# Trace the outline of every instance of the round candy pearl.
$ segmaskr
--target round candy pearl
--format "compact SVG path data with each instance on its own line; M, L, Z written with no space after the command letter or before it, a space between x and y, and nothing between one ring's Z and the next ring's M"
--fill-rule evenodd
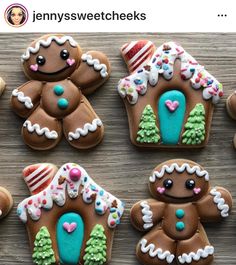
M177 209L176 212L176 217L180 219L184 217L185 213L186 212L182 209Z
M177 222L176 225L176 230L178 231L182 231L185 227L185 226L184 222Z
M64 93L64 89L62 85L55 85L53 88L54 93L58 96L60 96Z
M57 103L59 108L62 109L66 109L67 108L69 104L68 100L64 98L60 98Z
M70 179L75 182L79 180L81 176L81 172L78 168L74 168L70 170L69 175Z

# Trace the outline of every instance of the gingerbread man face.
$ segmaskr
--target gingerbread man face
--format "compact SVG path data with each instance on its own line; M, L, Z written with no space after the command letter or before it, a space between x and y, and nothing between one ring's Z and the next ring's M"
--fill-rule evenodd
M219 221L223 218L228 217L230 211L232 207L232 198L229 192L225 189L221 187L211 188L209 182L209 176L208 172L195 162L181 159L175 159L163 163L156 167L149 178L149 186L152 198L137 202L131 209L131 223L137 230L144 231L150 231L137 243L136 253L138 260L145 265L164 265L173 264L209 265L213 260L214 248L209 242L206 234L202 225L205 222Z
M207 192L209 188L209 176L207 172L202 168L198 166L193 163L183 163L180 167L176 159L173 164L171 160L167 165L166 163L162 164L155 168L150 179L149 187L151 193L153 197L161 201L166 202L173 202L178 203L196 201L203 197Z
M13 110L20 116L27 119L23 125L22 132L24 142L33 149L42 150L50 149L57 145L63 134L70 144L79 149L85 149L93 147L98 144L102 140L104 132L103 124L84 95L91 94L109 78L110 72L110 65L108 59L105 54L96 51L92 51L82 54L82 50L75 40L71 36L57 35L45 35L33 42L22 56L23 68L26 75L30 81L13 90L11 101Z
M46 81L56 81L64 79L70 76L80 64L81 50L76 42L69 36L58 35L54 36L46 35L35 41L27 48L25 53L22 55L23 67L25 74L30 78L35 80Z

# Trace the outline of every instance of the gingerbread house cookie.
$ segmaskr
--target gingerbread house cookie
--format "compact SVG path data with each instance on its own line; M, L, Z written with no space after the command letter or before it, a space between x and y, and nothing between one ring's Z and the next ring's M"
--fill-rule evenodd
M112 242L115 228L119 223L125 207L121 201L95 183L81 166L71 163L67 163L58 170L53 164L38 164L27 167L23 172L23 176L30 190L33 195L23 201L18 205L17 212L19 217L25 224L27 228L31 248L33 253L32 257L35 264L61 264L72 265L85 264L83 265L107 264L111 257Z
M97 145L103 139L104 130L102 122L88 101L85 96L92 93L108 79L110 74L110 65L106 55L97 51L90 51L84 54L79 45L71 36L59 35L45 35L31 43L21 58L24 72L30 81L13 90L11 100L13 110L20 116L26 119L22 128L22 135L25 143L33 149L42 150L50 149L57 145L63 134L69 143L73 146L79 149L86 149Z
M232 198L229 192L225 189L221 187L211 187L209 181L209 173L196 163L192 161L181 159L177 159L167 161L157 166L152 173L149 179L149 189L153 198L148 199L137 202L131 209L131 222L136 229L147 232L139 242L136 249L136 255L140 262L146 265L185 264L198 265L208 265L213 261L214 247L210 244L202 224L206 222L216 222L228 217L232 206Z
M208 141L212 118L214 106L220 99L223 95L222 85L209 73L188 53L179 45L174 42L169 42L162 45L156 49L153 43L149 41L141 40L143 41L133 41L124 45L121 49L122 55L128 66L130 75L120 80L118 87L118 92L123 99L127 111L130 133L130 137L133 144L142 147L152 147L156 148L167 147L195 148L205 146Z

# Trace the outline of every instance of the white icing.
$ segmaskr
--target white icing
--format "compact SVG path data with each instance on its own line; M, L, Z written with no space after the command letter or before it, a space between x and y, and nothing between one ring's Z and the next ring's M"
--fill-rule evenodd
M215 197L213 199L214 202L217 206L218 210L220 210L221 216L224 217L228 217L229 215L229 205L225 203L225 199L221 197L223 196L221 194L216 188L212 188L214 189L211 189L210 194Z
M57 139L58 137L58 133L54 130L50 131L49 128L46 127L40 128L40 125L38 124L37 123L32 125L30 120L26 120L23 125L23 127L27 128L27 129L30 133L34 132L40 136L43 135L45 135L46 138L51 139Z
M171 174L174 170L180 173L186 171L190 174L195 174L199 177L204 177L206 181L209 181L209 175L207 171L206 170L202 170L199 166L196 165L191 167L189 164L185 163L181 165L176 164L178 163L174 163L170 165L163 165L160 171L154 171L152 176L150 176L149 181L153 183L154 181L155 183L156 178L162 178L166 172L167 173Z
M100 119L96 118L91 122L93 123L88 123L84 124L83 128L78 128L74 131L76 132L69 132L68 135L69 140L71 141L75 139L77 139L76 140L80 138L80 136L86 136L89 132L93 132L97 130L98 126L102 126L102 121Z
M45 40L41 39L36 42L34 46L35 47L28 47L25 52L21 57L22 61L28 60L30 57L31 52L33 54L34 54L38 52L40 48L40 46L47 47L48 47L51 45L52 41L54 41L59 45L63 45L66 41L70 41L69 42L72 47L76 47L78 45L76 41L70 36L64 36L60 37L56 36L50 36Z
M84 169L80 166L76 164L71 163L67 163L60 168L54 177L52 181L49 186L39 193L28 198L24 200L19 204L17 209L17 213L20 219L25 223L27 222L28 215L35 221L39 220L43 212L42 213L41 209L45 209L49 210L53 208L53 203L55 203L59 206L63 206L66 201L66 191L70 198L75 198L81 195L83 200L87 205L94 201L94 208L97 214L102 215L106 214L107 209L109 212L107 221L109 227L113 228L119 224L122 215L124 210L124 204L117 198L108 192L103 189L93 181ZM77 168L81 173L81 177L76 181L72 181L70 178L70 170ZM59 185L59 179L62 178L65 180Z
M147 241L146 239L142 239L140 242L141 247L141 251L146 254L146 253L150 254L148 255L153 258L156 257L161 260L167 260L165 261L169 264L172 263L175 257L174 255L169 252L171 251L164 251L160 248L158 248L156 249L154 244L151 243L147 245Z
M121 79L118 85L118 92L122 98L127 98L130 104L135 104L138 100L139 94L141 95L145 94L148 86L148 81L151 86L155 86L158 81L159 75L161 75L167 80L172 79L174 72L174 64L176 59L179 59L181 62L181 76L183 80L190 80L191 86L195 89L201 89L203 90L202 94L204 99L207 100L212 98L213 105L214 104L218 103L220 99L223 95L223 89L221 84L210 74L189 54L180 46L173 42L169 42L160 46L155 52L150 60L148 64L141 69L127 77L123 79Z
M182 264L187 263L189 264L193 262L194 261L199 261L201 257L202 258L206 258L210 255L213 255L214 251L214 247L212 246L205 246L205 248L203 249L201 248L196 251L198 252L191 252L187 254L185 253L181 254L183 255L178 256L179 263Z
M89 54L83 54L81 58L85 62L90 66L94 66L93 67L96 71L100 71L100 76L104 78L108 76L107 67L105 64L101 64L99 60L97 59L93 59L91 55Z
M142 218L143 222L144 222L143 227L145 230L151 228L153 225L152 218L153 214L151 210L150 211L150 206L149 206L147 201L142 201L140 204L142 208L142 212L143 216Z
M25 96L23 92L18 90L19 89L14 89L12 93L12 96L17 97L18 101L24 104L27 109L32 109L34 105L33 104L31 98L27 96Z

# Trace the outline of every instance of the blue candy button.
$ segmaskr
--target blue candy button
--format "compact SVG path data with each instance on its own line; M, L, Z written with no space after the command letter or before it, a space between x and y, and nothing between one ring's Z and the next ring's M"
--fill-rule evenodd
M55 85L53 88L54 93L58 96L61 96L64 92L64 87L63 86L58 84L59 85Z
M177 231L181 231L184 230L185 226L184 222L176 222L176 229Z
M185 213L183 209L177 209L176 212L176 217L180 219L184 217Z
M68 100L64 98L60 98L57 103L58 107L61 109L66 109L67 108L69 104Z

